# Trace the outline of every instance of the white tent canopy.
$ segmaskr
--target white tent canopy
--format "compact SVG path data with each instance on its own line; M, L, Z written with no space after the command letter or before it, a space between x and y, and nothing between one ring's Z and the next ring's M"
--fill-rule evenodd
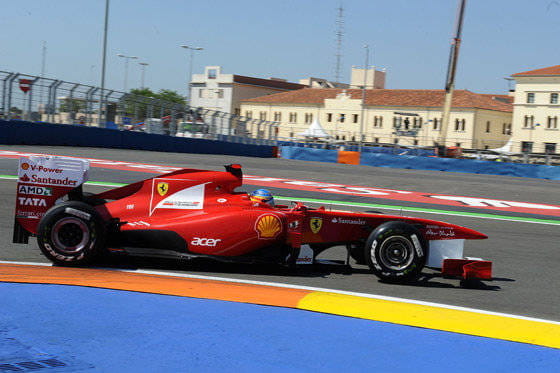
M503 147L492 149L488 149L491 151L499 154L510 155L515 153L512 153L513 141L514 140L510 139L509 140Z
M318 119L315 119L308 128L304 131L300 133L298 133L298 135L307 137L320 138L330 138L331 136L327 134L319 122Z

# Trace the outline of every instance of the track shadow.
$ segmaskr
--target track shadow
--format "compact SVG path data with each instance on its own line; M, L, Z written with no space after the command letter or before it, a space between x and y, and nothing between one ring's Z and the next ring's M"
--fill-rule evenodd
M343 260L329 260L307 266L289 267L276 264L254 264L221 262L205 258L198 258L190 260L129 257L121 257L99 265L104 268L159 270L206 274L211 273L241 275L251 275L293 278L326 278L333 274L347 276L360 274L374 276L367 267L346 265ZM397 285L401 286L408 286L432 288L445 288L454 289L459 288L475 290L498 291L502 288L496 282L512 282L516 280L505 278L494 278L490 283L479 280L463 280L459 278L444 277L439 272L423 272L420 278L413 282ZM380 283L392 285L379 279Z

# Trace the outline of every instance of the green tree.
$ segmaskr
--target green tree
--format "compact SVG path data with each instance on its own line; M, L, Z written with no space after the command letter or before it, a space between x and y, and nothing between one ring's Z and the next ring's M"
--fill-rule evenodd
M170 115L172 107L178 104L184 106L186 102L184 97L172 90L162 89L156 93L148 88L143 88L139 89L132 89L125 99L125 115L134 117L137 119L145 119L149 114L149 103L152 102L152 117L159 117L161 114L161 109L163 105L163 115ZM180 114L178 111L176 114Z
M157 93L157 97L162 100L175 103L178 104L185 105L186 101L185 97L176 92L176 91L164 89L162 89Z
M82 100L66 98L62 100L61 99L59 110L62 112L85 112L86 106L86 101Z

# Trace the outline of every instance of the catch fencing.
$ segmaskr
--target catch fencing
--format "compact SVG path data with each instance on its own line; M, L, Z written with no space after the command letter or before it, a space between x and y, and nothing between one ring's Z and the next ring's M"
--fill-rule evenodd
M202 108L195 108L185 104L108 89L104 89L94 86L19 73L0 71L0 118L7 120L20 120L107 128L183 137L198 138L250 144L276 145L279 123L245 117L229 113Z

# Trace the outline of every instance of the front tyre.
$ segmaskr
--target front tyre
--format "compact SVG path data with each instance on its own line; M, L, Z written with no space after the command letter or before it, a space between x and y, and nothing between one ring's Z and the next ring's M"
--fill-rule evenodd
M418 278L426 262L428 245L421 233L414 227L407 223L396 221L384 223L377 227L370 235L365 246L365 258L372 272L376 275L383 281L393 283L405 283L414 281Z
M38 228L37 239L39 247L44 255L55 264L67 266L81 266L90 264L105 251L106 226L96 210L84 202L70 201L52 207L42 218Z

